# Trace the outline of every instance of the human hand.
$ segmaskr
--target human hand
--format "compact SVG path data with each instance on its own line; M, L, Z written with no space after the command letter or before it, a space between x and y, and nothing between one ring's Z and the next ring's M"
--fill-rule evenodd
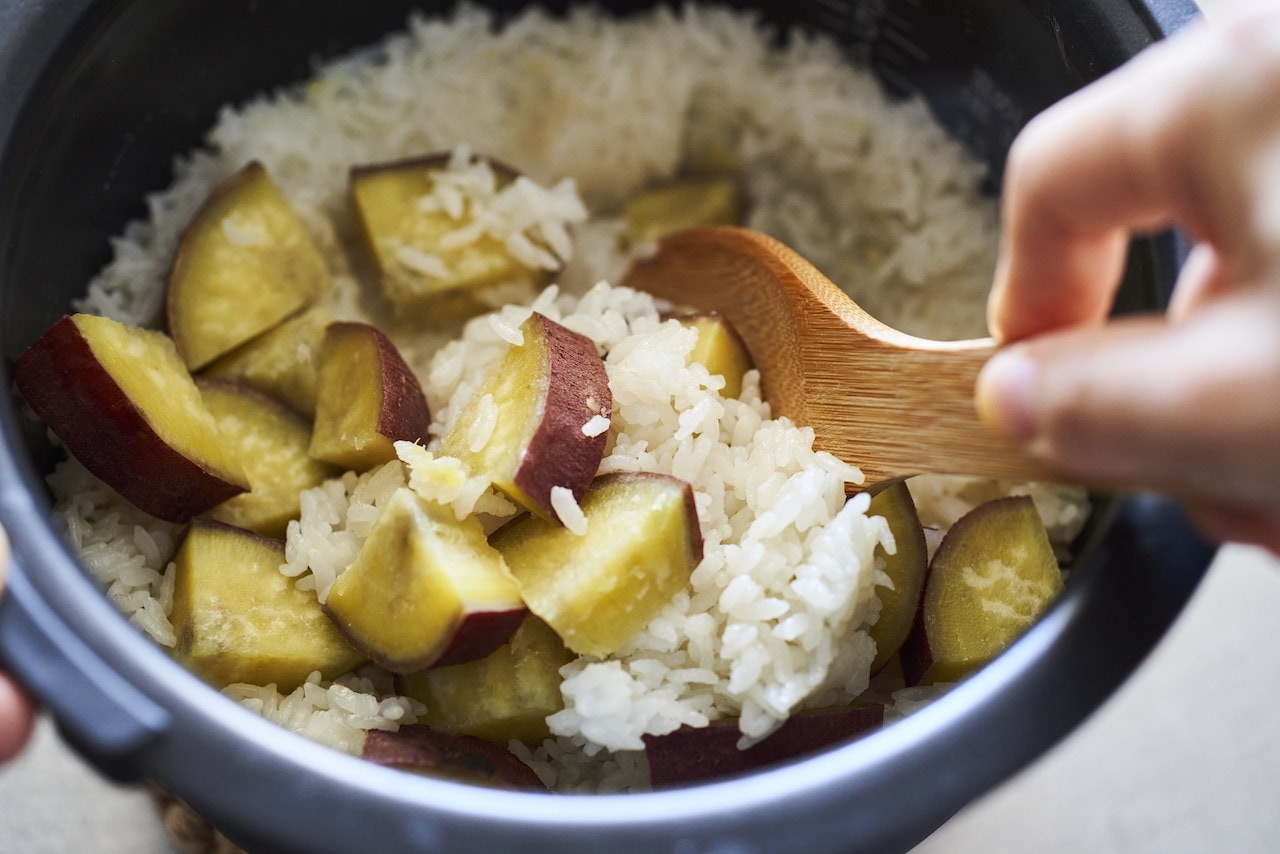
M32 703L12 679L0 670L0 763L4 763L15 756L28 741L34 722L34 709ZM3 595L9 563L9 543L4 530L0 527L0 595Z
M1051 108L1024 128L1009 157L1003 200L1004 238L988 313L992 333L1003 342L1017 342L992 359L979 378L976 398L982 415L1068 476L1115 487L1156 489L1180 497L1209 537L1261 544L1280 554L1280 8L1267 0L1211 26L1199 22L1140 55L1123 68ZM1176 224L1196 242L1165 316L1106 320L1131 235Z

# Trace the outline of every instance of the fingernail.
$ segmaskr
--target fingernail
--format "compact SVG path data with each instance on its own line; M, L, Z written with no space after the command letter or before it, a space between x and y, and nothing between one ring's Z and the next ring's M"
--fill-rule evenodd
M1033 395L1037 368L1035 362L1018 347L999 352L991 358L979 373L975 391L975 399L980 419L1010 437L1022 441L1029 441L1036 435L1037 427L1033 403Z

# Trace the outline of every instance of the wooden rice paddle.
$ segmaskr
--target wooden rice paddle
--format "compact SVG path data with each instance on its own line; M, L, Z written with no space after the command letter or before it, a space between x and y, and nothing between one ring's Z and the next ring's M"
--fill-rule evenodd
M774 412L815 430L814 447L860 467L866 478L864 489L889 480L922 473L970 474L1021 480L1055 479L1050 470L978 420L974 402L974 385L979 370L997 349L993 339L941 342L907 335L876 320L802 257L775 239L751 230L731 227L698 227L661 239L655 255L635 261L622 283L701 311L719 311L737 328L764 379L764 393Z

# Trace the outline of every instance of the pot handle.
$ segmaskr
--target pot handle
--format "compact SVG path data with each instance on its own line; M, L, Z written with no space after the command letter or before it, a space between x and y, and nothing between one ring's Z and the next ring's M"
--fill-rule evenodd
M172 722L168 712L125 681L68 628L31 585L17 557L11 554L7 537L0 527L0 663L34 695L40 697L52 713L62 736L76 751L108 777L119 782L137 782L144 774L138 762L146 747L166 732ZM7 585L3 564L8 561Z

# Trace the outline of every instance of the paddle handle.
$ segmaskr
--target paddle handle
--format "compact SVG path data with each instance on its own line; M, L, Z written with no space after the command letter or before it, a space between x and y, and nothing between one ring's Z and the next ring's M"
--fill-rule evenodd
M991 338L956 342L937 342L896 334L893 340L865 340L850 349L846 332L843 351L828 351L827 368L806 375L802 419L815 428L815 446L846 460L858 461L869 485L912 474L937 473L980 475L1017 480L1053 480L1054 473L1021 446L980 421L973 399L978 372L997 350ZM824 350L819 340L812 340L806 350Z

